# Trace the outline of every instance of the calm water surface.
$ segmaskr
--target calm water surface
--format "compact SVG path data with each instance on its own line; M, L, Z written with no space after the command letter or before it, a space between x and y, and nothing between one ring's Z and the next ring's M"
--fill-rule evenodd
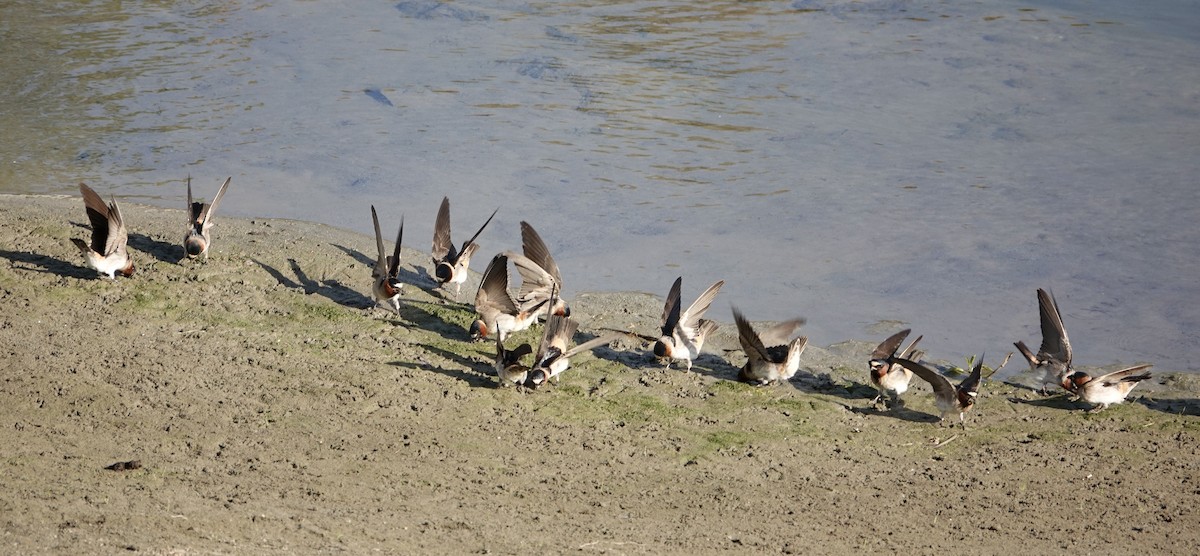
M368 205L376 204L387 229L406 215L406 244L428 251L437 203L449 194L459 242L498 205L501 210L481 240L484 255L519 245L518 221L529 220L546 237L562 267L568 295L591 290L639 290L661 294L681 274L687 298L719 278L729 281L712 312L726 322L730 303L758 320L808 316L807 332L818 343L881 337L900 320L924 335L932 356L957 360L969 352L1007 353L1016 339L1039 343L1035 287L1054 290L1081 365L1150 361L1163 370L1200 370L1200 189L1200 6L1175 0L913 2L894 0L535 2L293 2L52 2L8 1L0 21L0 192L76 194L80 179L129 201L182 208L184 177L191 173L200 195L209 196L225 175L234 179L221 213L312 220L369 233Z

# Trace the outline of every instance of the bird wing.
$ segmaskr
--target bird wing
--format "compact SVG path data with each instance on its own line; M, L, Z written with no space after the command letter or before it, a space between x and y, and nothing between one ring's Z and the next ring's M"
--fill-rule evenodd
M543 366L551 360L566 352L566 348L578 325L566 317L550 314L544 326L543 336L538 348L535 360L535 367Z
M682 277L678 277L674 282L666 298L663 313L661 319L661 336L672 336L676 327L679 323L681 315L681 301L680 301Z
M601 346L609 344L624 335L622 334L609 333L585 342L576 346L565 352L563 356L568 358L582 352L594 349Z
M534 260L526 256L510 251L506 251L502 254L512 261L522 279L522 283L517 296L522 303L528 305L536 304L548 300L558 285L551 274L546 271Z
M982 375L981 373L983 364L984 357L982 354L976 363L969 376L962 381L957 388L957 392L965 392L963 393L977 392L981 381Z
M457 257L452 255L451 258L457 261L461 257L465 257L469 258L475 249L471 247L476 244L474 243L477 238L487 226L498 211L498 207L487 220L475 233L470 239L463 243L459 253ZM449 239L447 232L447 240Z
M520 224L522 239L522 248L524 255L533 261L548 274L561 286L561 277L558 265L550 253L548 248L534 228L523 220Z
M894 362L899 364L916 374L931 385L938 396L953 400L956 396L956 390L945 377L926 366L910 360L902 358L894 358Z
M210 226L210 221L214 214L227 188L231 181L231 176L226 178L220 187L217 193L209 204L205 208L199 218L201 222L202 228ZM189 188L190 191L190 183Z
M747 357L752 360L756 359L760 360L771 361L770 356L765 345L753 328L738 309L735 306L732 310L735 322L738 329L739 342Z
M124 249L127 243L128 235L119 206L114 198L109 204L108 217L108 232L103 255L107 256Z
M685 329L694 331L698 325L701 318L711 305L712 302L724 284L723 279L711 285L708 289L707 289L681 314L680 319L679 326Z
M439 209L435 222L435 228L431 253L435 260L440 261L449 259L452 260L457 258L454 245L451 240L449 202L448 197L444 197Z
M1039 358L1051 357L1059 362L1069 366L1072 360L1072 351L1055 298L1045 290L1039 288L1037 292L1039 303L1040 323L1043 340L1038 354Z
M91 250L104 255L109 236L109 208L98 194L82 181L79 186L92 229Z
M1106 385L1110 386L1127 378L1134 373L1152 367L1152 364L1142 364L1135 366L1126 368L1121 370L1106 374L1094 379Z
M191 180L190 175L187 178L187 205L189 220L188 219L189 228L194 228L200 217L201 212L203 209L203 203L195 203L190 185Z
M915 349L917 345L923 338L923 336L919 336L912 341L909 345L900 352L900 356L912 360L920 360L924 352L920 350Z
M912 329L904 329L890 336L877 346L871 355L871 360L883 360L895 355L899 347L910 333Z
M387 264L380 226L375 207L371 204L371 213L377 249L377 258L373 273L374 278L378 278L384 276L387 270Z
M794 331L807 321L802 318L798 318L779 323L771 327L759 334L761 341L769 347L774 346L784 346L789 344Z
M508 290L508 258L503 254L499 254L493 258L484 272L475 301L476 310L483 315L485 308L495 310L515 316L519 311Z
M399 265L401 257L401 250L404 221L403 214L402 216L395 244L393 254L389 260L388 258L388 276L394 278L398 276L399 270Z

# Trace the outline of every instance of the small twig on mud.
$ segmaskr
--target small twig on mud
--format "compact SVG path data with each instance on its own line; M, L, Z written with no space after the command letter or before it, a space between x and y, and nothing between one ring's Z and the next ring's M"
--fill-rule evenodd
M1003 368L1011 358L1014 353L1010 351L999 366L994 368L985 378L989 379Z
M594 541L580 545L577 549L582 549L587 548L603 543L605 543L617 546L626 545L634 545L641 546L641 544L636 542L628 541L612 541L601 540L597 541Z
M956 434L943 441L937 442L934 446L935 448L939 448L949 443L957 438L959 436Z

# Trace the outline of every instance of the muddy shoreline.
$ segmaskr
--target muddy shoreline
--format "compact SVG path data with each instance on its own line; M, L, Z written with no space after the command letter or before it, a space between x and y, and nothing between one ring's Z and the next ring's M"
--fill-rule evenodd
M732 380L743 359L727 324L691 372L660 367L636 341L622 341L579 359L557 385L529 394L497 388L489 369L490 345L465 342L476 276L456 304L426 287L408 287L400 316L372 307L369 290L372 238L314 223L218 217L209 263L180 265L183 211L123 205L139 270L133 279L110 282L88 269L68 239L89 234L79 198L0 196L0 347L7 356L0 397L0 445L6 446L0 516L5 542L14 553L244 554L249 553L528 553L695 554L729 550L762 553L843 553L853 551L994 553L1018 545L1037 554L1054 551L1190 553L1199 541L1200 389L1195 375L1154 368L1158 380L1137 389L1129 402L1093 416L1063 396L1041 397L1026 387L1031 377L985 382L966 431L939 427L928 387L915 383L905 408L885 413L871 408L864 361L874 342L860 340L807 348L797 380L772 388L752 388ZM657 294L581 293L571 301L584 336L607 326L650 332L662 304ZM404 249L403 273L410 284L428 284L427 253ZM536 342L538 327L521 337ZM513 246L483 246L487 253Z

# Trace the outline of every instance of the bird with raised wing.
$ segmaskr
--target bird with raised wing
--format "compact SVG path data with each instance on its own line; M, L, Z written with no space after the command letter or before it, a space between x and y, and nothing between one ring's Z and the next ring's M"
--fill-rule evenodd
M80 182L79 186L92 229L90 244L78 238L71 239L85 257L90 267L112 279L119 273L123 276L130 277L134 274L135 266L127 250L128 232L118 205L114 198L107 206L100 196L86 184Z
M981 356L974 366L970 374L956 387L951 384L947 378L936 371L920 363L907 359L896 357L891 359L892 364L898 364L911 371L927 382L933 387L936 405L940 413L940 422L944 422L948 415L958 414L962 426L965 431L965 415L975 404L978 398L978 391L982 378L983 357Z
M1021 341L1013 343L1028 362L1031 370L1042 372L1041 393L1048 394L1047 385L1061 385L1065 376L1070 373L1073 353L1055 298L1045 290L1038 288L1037 293L1039 307L1042 342L1036 355Z
M524 221L520 222L523 256L510 251L504 253L513 263L521 277L522 282L515 301L524 310L531 310L535 307L541 308L541 313L570 316L570 309L561 297L557 297L554 306L550 306L546 303L554 292L562 292L562 279L558 266L541 237L531 225Z
M205 261L211 244L211 229L213 225L212 219L218 206L230 183L231 177L226 178L218 190L211 203L196 202L193 197L190 185L191 179L188 175L187 185L188 230L183 241L185 252L185 258L192 259L202 256Z
M496 344L497 352L494 365L499 381L499 385L503 387L512 385L516 385L518 389L522 389L530 368L521 363L521 359L532 352L531 345L525 343L512 350L505 349L500 336L496 334Z
M498 207L472 237L462 244L461 248L456 249L451 239L449 204L448 197L444 197L435 221L435 228L432 246L432 255L434 267L434 276L440 287L450 283L454 284L456 289L456 298L460 295L462 284L468 279L470 259L479 246L475 241L496 214Z
M611 332L568 349L570 343L578 324L567 317L556 315L550 315L545 322L543 336L534 359L534 364L528 373L524 385L531 388L536 388L552 380L557 381L557 377L570 367L570 358L577 354L609 344L622 335Z
M372 273L373 283L372 289L375 300L379 303L385 304L399 315L400 311L400 298L403 285L399 278L399 269L404 221L402 216L392 255L387 255L385 250L378 217L374 206L372 204L371 213L377 249L377 259Z
M681 310L681 289L682 277L677 277L667 295L660 323L660 337L655 341L653 352L656 357L665 361L668 368L673 360L681 360L685 362L688 370L691 370L693 360L698 357L708 336L719 327L716 322L702 318L725 283L721 280L711 285L685 310Z
M747 357L747 361L739 372L738 379L744 382L762 386L789 380L795 375L799 368L799 359L807 344L808 338L803 336L792 338L792 333L806 321L802 318L793 319L776 324L759 334L738 309L734 307L732 311L738 330L739 342Z
M887 396L890 401L884 402L889 408L898 405L903 405L900 395L907 391L913 373L902 366L891 362L897 357L914 360L920 360L920 353L914 348L924 336L919 336L897 355L897 351L912 329L905 329L885 339L872 353L869 361L870 381L879 393L871 403L877 405Z
M501 341L505 340L511 333L526 329L536 321L540 308L550 300L545 299L539 304L523 310L512 297L508 289L508 256L500 253L492 259L485 271L475 298L475 308L479 316L471 325L470 331L473 341L494 337Z

